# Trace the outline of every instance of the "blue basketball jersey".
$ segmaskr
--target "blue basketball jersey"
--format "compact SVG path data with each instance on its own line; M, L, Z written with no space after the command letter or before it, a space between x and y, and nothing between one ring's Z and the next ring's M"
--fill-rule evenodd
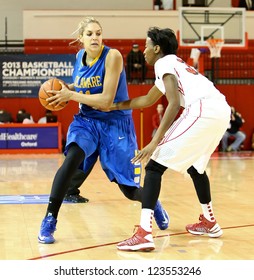
M132 115L132 110L119 110L108 112L102 112L84 104L80 104L80 110L70 125L68 130L65 151L65 155L68 151L69 147L72 143L76 143L85 152L85 159L80 168L87 172L99 157L101 165L109 180L120 184L132 187L139 187L141 175L141 164L131 164L131 160L136 154L138 149L136 135ZM104 45L99 56L95 59L91 65L85 66L82 61L85 54L84 49L79 51L77 55L77 60L74 67L73 78L76 91L82 94L95 94L102 93L105 74L105 59L110 49ZM129 100L124 66L120 77L114 102Z
M76 92L80 92L82 94L93 94L102 93L103 89L104 80L105 74L105 63L106 57L110 49L109 47L103 45L101 52L98 57L94 59L94 60L91 64L87 66L83 64L83 59L86 54L84 48L77 53L76 62L74 66L73 77L74 84ZM117 110L109 112L102 112L94 109L84 104L80 104L80 110L83 115L89 117L104 119L115 119L123 116L132 114L132 110ZM124 67L122 72L121 72L115 98L114 103L127 100L129 99L126 79L126 75Z

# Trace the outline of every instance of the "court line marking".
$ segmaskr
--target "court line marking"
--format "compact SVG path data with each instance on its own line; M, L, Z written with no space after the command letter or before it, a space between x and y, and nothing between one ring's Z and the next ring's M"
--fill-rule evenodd
M44 255L27 259L28 260L39 260L57 256L75 252L88 250L91 249L104 247L118 244L121 241L116 241L118 242L113 242L102 244L91 246L75 249L63 251L61 252ZM165 234L161 235L153 236L154 239L166 237L176 236L189 234L189 232L178 232L180 233ZM248 225L230 226L222 228L224 230L232 229L249 227L253 227L254 225L254 224L250 224ZM49 245L45 244L43 245L47 246ZM50 243L49 246L51 246Z

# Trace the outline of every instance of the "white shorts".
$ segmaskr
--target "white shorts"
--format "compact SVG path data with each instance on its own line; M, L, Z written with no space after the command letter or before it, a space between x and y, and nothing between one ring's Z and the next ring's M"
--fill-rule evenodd
M220 97L214 98L202 99L184 109L181 115L170 127L154 152L151 158L152 159L162 165L179 172L185 173L189 167L194 166L201 175L205 171L211 155L219 144L220 141L229 124L231 111L230 107L225 100L224 96Z

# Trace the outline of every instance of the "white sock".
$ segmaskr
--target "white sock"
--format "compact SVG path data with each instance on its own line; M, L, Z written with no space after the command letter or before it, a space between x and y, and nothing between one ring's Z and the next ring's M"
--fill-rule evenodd
M212 202L210 202L206 204L201 204L201 205L203 212L205 218L209 221L214 222L215 220L215 219L212 206Z
M154 211L150 209L144 208L143 210L142 208L141 214L140 225L145 231L150 232L152 231L152 225L153 215Z

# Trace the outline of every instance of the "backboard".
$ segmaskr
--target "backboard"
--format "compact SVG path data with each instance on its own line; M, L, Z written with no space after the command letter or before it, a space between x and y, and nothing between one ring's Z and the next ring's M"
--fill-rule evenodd
M207 47L207 40L211 38L221 39L224 40L223 48L229 47L233 48L237 47L241 48L245 48L247 44L247 38L245 28L245 8L228 8L220 7L222 8L202 7L179 7L179 21L180 25L179 34L179 46L192 47Z

